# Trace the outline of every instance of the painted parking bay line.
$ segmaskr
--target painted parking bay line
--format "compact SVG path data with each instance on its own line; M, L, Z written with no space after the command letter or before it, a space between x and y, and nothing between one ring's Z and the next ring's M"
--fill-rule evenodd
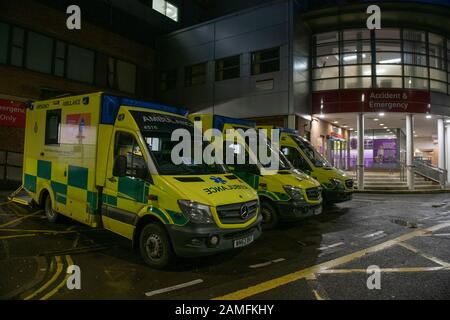
M263 263L252 265L249 266L249 268L253 269L265 267L270 265L282 262L286 260L287 259L281 258L279 259L277 259Z
M214 300L241 300L279 287L306 278L311 277L316 273L350 262L365 255L381 251L394 246L400 243L417 237L429 232L434 232L445 228L450 227L450 223L444 223L424 229L419 229L403 235L399 237L371 247L326 262L279 277L255 285L226 295L214 298Z
M448 268L442 266L440 267L419 267L397 268L384 268L380 269L381 274L382 273L412 273L433 272L445 270L448 270ZM367 273L367 269L333 269L329 270L324 270L319 273L320 274L340 274L363 273Z
M368 234L362 237L363 238L367 239L377 237L381 237L379 236L385 235L384 231L379 231L374 233Z
M323 251L334 248L344 245L344 243L343 242L340 242L326 246L323 246L318 249L318 250Z
M144 294L148 297L151 297L159 294L166 293L173 291L179 290L184 288L196 285L205 282L201 279L198 279L193 281L177 285L170 287L165 288L152 291L146 293Z

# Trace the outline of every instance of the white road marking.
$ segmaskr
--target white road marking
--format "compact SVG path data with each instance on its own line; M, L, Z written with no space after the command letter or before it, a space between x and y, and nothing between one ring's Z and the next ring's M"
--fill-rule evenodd
M251 265L248 267L254 269L256 268L259 268L269 266L269 265L279 263L284 261L287 259L281 258L279 259L278 259L263 263L259 264Z
M444 233L440 234L432 234L429 236L444 237L450 237L450 233Z
M429 220L434 218L436 217L430 216L427 217L419 219L419 221L424 221Z
M398 245L403 247L437 264L440 265L445 268L449 268L450 266L450 264L438 258L428 254L409 244L405 242L402 242L398 243Z
M169 292L179 290L188 287L196 285L205 282L201 279L198 279L193 281L177 285L170 287L152 291L145 293L146 296L149 297L164 293L168 293Z
M338 242L340 243L331 244L333 245L323 246L318 249L318 250L322 251L334 248L340 246L344 245L344 243L342 242Z
M374 233L373 233L365 235L365 236L362 237L364 238L371 238L383 235L385 235L384 232L385 231L379 231Z

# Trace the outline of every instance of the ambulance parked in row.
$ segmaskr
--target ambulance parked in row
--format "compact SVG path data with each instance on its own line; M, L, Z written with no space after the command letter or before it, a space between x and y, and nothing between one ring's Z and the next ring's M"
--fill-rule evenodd
M322 214L322 203L321 186L316 180L305 174L298 171L294 171L292 166L288 160L281 154L279 149L270 151L280 153L279 157L279 169L275 172L265 175L261 172L269 170L258 160L258 155L254 154L245 141L240 142L234 139L228 141L225 133L229 130L244 129L242 130L256 129L256 123L249 121L225 117L217 115L205 114L193 114L189 116L196 126L200 124L204 132L210 129L216 129L222 132L224 139L224 150L232 149L237 158L240 153L245 153L246 164L227 165L233 173L254 188L258 193L261 205L261 213L263 217L263 226L269 229L275 227L280 220L288 221L302 219L311 216ZM255 164L250 164L248 159L253 158ZM272 149L269 143L268 148Z
M49 221L54 222L62 215L94 228L105 228L130 240L138 248L145 262L155 268L163 268L169 265L176 256L191 257L211 254L244 247L256 240L262 234L258 195L253 189L222 165L197 164L191 159L185 159L181 165L174 165L171 159L171 152L175 144L171 139L173 131L182 128L193 133L194 127L184 110L140 101L97 93L32 103L27 111L24 162L23 186L35 203L43 208Z
M297 131L288 129L279 128L271 126L259 126L260 129L266 129L269 133L273 129L278 129L280 133L280 148L284 154L293 165L297 169L302 171L316 179L322 184L324 201L327 204L341 203L352 199L354 182L352 178L348 176L345 172L334 167L305 139L299 135Z

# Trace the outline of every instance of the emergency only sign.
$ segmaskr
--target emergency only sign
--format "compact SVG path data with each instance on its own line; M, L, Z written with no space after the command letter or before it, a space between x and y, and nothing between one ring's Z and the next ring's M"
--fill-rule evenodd
M12 101L8 100L4 100L0 99L0 126L9 127L25 128L26 110L25 105L21 102Z

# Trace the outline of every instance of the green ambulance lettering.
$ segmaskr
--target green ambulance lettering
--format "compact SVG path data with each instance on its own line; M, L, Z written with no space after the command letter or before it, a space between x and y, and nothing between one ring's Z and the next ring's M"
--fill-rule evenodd
M226 186L221 186L211 187L203 189L208 195L210 195L225 191L238 190L244 190L248 189L248 187L244 185L230 185Z

